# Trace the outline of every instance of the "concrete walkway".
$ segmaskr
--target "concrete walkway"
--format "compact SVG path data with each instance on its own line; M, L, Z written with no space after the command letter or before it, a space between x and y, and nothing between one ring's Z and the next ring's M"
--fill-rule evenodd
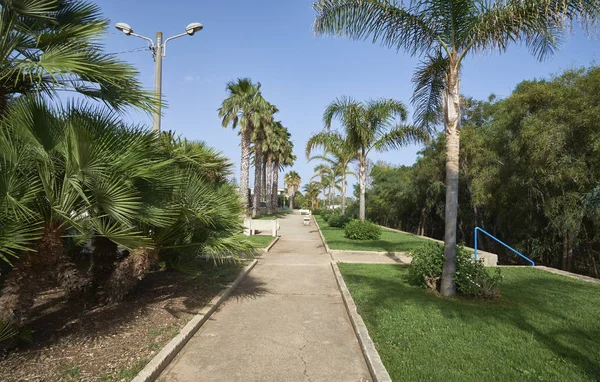
M195 335L162 374L158 381L370 381L370 375L346 311L330 265L331 258L325 251L315 226L303 226L301 215L288 215L281 219L281 238L271 251L260 258L258 264L234 293Z

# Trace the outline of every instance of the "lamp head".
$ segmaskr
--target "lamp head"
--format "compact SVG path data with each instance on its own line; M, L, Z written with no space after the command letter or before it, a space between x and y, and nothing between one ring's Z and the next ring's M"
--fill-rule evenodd
M133 32L133 30L129 24L120 22L116 24L115 23L115 28L121 31L127 35L131 35Z
M191 36L195 34L197 32L203 29L203 25L202 24L197 22L192 22L194 23L190 23L185 29L187 34Z

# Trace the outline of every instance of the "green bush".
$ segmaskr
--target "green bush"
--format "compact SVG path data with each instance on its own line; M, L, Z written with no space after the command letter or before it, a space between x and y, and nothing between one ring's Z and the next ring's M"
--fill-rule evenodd
M497 267L492 275L486 268L481 260L477 261L473 261L471 253L461 246L458 246L456 256L456 271L454 277L458 292L463 295L468 296L487 299L499 297L499 285L502 280L501 270ZM409 270L409 279L411 283L430 289L438 291L439 290L442 273L444 257L444 244L432 242L410 252L412 260Z
M352 240L375 240L380 238L381 234L381 228L377 225L373 223L368 221L352 220L345 227L345 236Z
M328 212L325 210L320 209L316 208L318 209L314 209L311 211L312 215L319 216L319 215L323 215L324 212Z
M351 220L350 218L343 215L337 214L330 214L328 218L328 222L329 226L333 227L344 228Z
M409 281L413 284L421 286L430 289L435 290L439 290L439 282L441 278L444 258L444 249L443 245L435 242L431 242L411 251L412 261L409 270Z

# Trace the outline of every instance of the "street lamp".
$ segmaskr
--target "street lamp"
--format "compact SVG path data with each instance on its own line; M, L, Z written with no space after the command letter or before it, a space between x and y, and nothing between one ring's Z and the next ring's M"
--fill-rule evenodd
M166 55L166 45L168 41L188 35L192 36L197 32L203 29L203 25L197 22L191 23L185 28L185 32L168 38L163 43L163 35L161 31L156 31L156 43L150 38L135 33L130 25L125 23L120 22L114 25L118 30L122 31L125 35L138 37L148 41L155 60L155 74L154 91L157 102L153 117L153 129L156 131L160 131L161 119L161 107L162 85L162 60Z

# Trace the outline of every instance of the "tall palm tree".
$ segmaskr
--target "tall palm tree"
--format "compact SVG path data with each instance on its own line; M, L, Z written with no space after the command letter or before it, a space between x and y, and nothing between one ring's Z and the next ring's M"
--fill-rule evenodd
M293 153L293 143L291 140L291 135L285 126L281 132L278 148L276 148L273 163L273 172L272 199L271 203L273 207L277 206L278 202L279 171L287 167L293 166L296 159L296 157Z
M282 157L292 155L290 152L293 146L290 140L291 135L288 130L284 127L280 121L273 121L270 132L267 136L265 143L263 163L263 174L267 178L263 181L265 193L265 197L267 204L267 213L273 213L277 204L278 175L280 164L288 161Z
M295 207L294 202L294 197L298 190L301 183L301 178L299 174L295 171L290 171L285 175L284 180L285 183L288 188L288 192L290 196L290 208L292 211Z
M240 199L247 210L248 202L249 174L252 135L255 127L260 125L264 116L261 112L267 108L268 104L260 92L261 83L255 84L248 78L241 78L236 81L231 81L227 84L226 89L228 96L222 103L221 107L218 111L219 118L222 118L222 127L227 128L230 124L233 129L239 127L239 133L241 136L241 163L239 189Z
M263 158L265 154L264 143L267 138L271 133L271 130L273 126L274 114L278 112L278 109L267 102L264 107L255 109L254 113L258 122L253 125L252 137L255 169L253 210L251 215L254 217L258 216L260 212L260 203L264 195L260 192L266 187L263 187Z
M348 97L341 97L332 102L326 109L323 116L326 131L330 132L333 120L338 119L344 130L344 135L337 133L339 139L346 142L349 149L356 155L359 164L360 208L359 216L361 220L365 221L365 197L368 154L372 151L382 152L391 149L395 149L412 143L425 142L428 138L427 131L421 127L401 124L406 120L407 112L403 102L391 99L383 99L360 102Z
M306 145L306 156L308 161L318 159L330 164L340 174L341 190L341 212L345 215L346 199L347 175L356 175L349 170L349 165L357 158L357 154L338 133L325 131L312 135ZM317 147L321 147L324 151L323 155L319 155L311 156L312 151Z
M552 54L558 47L564 33L573 21L580 21L588 25L594 25L600 19L600 2L579 0L492 0L488 1L470 0L453 1L441 0L419 1L413 0L405 4L392 0L320 0L313 5L316 12L315 33L348 37L359 40L371 37L373 41L395 50L403 50L422 59L413 76L415 89L412 101L416 109L415 119L423 126L429 128L443 121L446 134L446 163L445 258L441 289L442 295L451 296L457 292L454 282L458 201L459 141L461 103L460 90L460 77L463 60L470 54L478 54L488 51L504 52L511 43L525 42L531 53L541 60Z
M121 109L127 106L139 107L151 112L153 105L152 92L144 91L137 78L138 74L137 70L114 55L105 53L99 39L105 33L109 23L108 19L102 17L99 6L91 2L80 0L42 0L32 1L2 1L0 8L0 74L0 113L4 111L8 101L16 95L40 92L52 99L62 92L76 92L87 97L102 101L114 108Z
M313 180L318 177L320 178L320 184L322 188L324 202L327 195L328 207L331 207L331 192L335 179L335 174L332 168L325 164L322 163L317 165L314 169L315 175L310 179ZM329 194L327 191L329 188Z
M313 210L318 208L318 197L321 192L321 184L318 182L311 181L311 182L305 185L304 188L305 195L307 199L311 201L311 209L314 209Z

